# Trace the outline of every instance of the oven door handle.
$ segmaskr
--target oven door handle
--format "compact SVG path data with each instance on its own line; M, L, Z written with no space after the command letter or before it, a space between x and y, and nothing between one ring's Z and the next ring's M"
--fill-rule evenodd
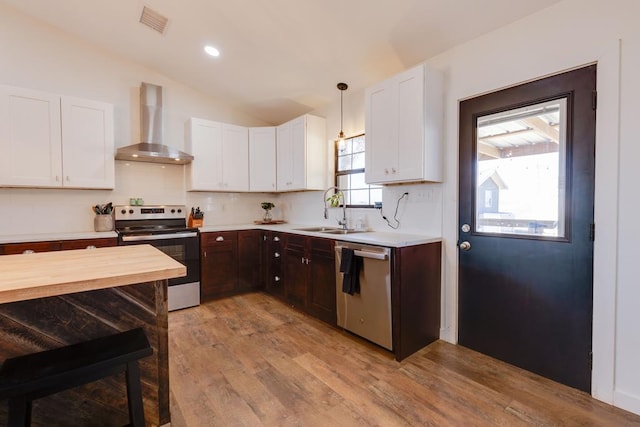
M184 238L197 237L197 232L183 232L179 233L167 234L143 235L122 236L122 241L125 242L146 241L157 240L167 240L171 239Z

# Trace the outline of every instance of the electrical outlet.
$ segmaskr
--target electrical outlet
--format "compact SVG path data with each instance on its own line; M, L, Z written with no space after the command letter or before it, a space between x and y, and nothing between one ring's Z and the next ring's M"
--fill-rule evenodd
M412 200L416 202L423 202L430 201L433 197L433 190L431 189L422 189L424 190L420 190L413 192L412 193Z

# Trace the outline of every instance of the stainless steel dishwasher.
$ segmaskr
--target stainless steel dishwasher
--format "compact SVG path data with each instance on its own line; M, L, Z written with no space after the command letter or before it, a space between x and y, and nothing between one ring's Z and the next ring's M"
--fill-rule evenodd
M391 248L364 245L355 243L337 242L335 247L337 315L337 322L339 326L387 349L392 350L391 276L390 278L391 254ZM359 276L360 292L352 295L343 292L343 274L340 270L343 247L354 251L353 255L362 259Z

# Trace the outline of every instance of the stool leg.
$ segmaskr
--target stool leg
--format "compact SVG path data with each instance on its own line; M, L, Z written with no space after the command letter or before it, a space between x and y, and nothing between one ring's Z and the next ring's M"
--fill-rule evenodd
M7 427L29 427L31 423L31 401L24 396L12 398L8 399L8 414Z
M144 427L145 425L144 413L139 366L137 361L133 361L128 363L127 362L126 377L129 415L130 425L134 427Z

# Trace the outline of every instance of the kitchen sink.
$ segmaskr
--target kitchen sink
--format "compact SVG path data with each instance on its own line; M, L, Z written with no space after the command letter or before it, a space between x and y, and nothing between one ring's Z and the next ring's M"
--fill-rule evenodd
M341 231L343 230L337 227L315 226L317 227L296 228L298 229L294 229L298 231L315 232L324 232Z
M322 233L329 234L347 234L364 233L368 231L366 230L345 229L332 229L334 230L322 231Z

